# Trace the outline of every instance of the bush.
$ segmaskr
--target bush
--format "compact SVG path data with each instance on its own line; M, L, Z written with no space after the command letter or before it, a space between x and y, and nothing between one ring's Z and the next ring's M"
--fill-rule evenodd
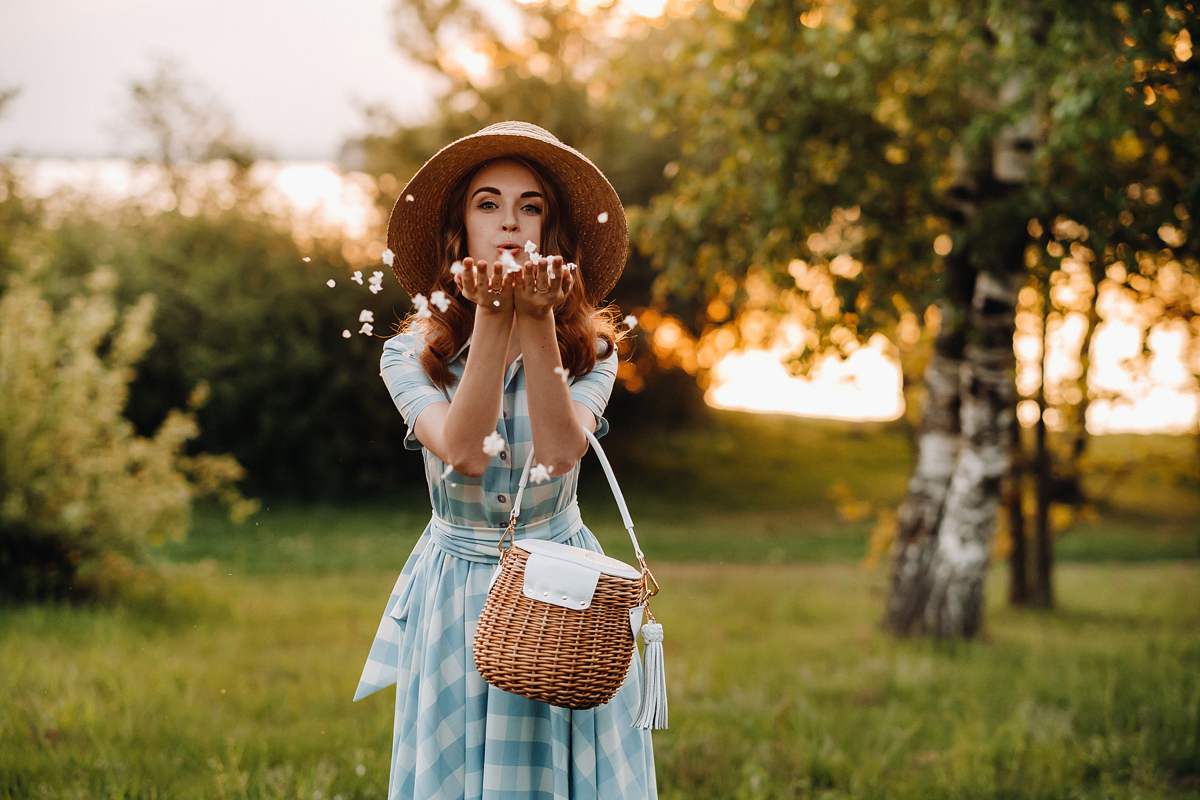
M17 274L0 300L0 599L112 598L157 584L157 574L146 558L147 546L183 537L189 528L192 498L214 493L230 503L235 518L254 511L254 502L242 499L233 486L243 473L236 461L229 456L183 455L184 444L198 435L194 414L171 411L152 437L139 437L123 414L134 367L153 342L149 330L154 310L153 297L144 296L120 315L113 298L117 280L112 270L100 269L87 278L84 290L56 311L47 300L32 271Z
M240 187L235 203L196 191L187 214L178 210L160 211L137 200L120 206L98 206L82 197L57 196L43 203L27 195L11 175L0 181L0 276L21 271L14 253L15 241L36 236L44 263L38 281L54 308L63 308L97 266L110 264L120 280L114 296L119 308L134 305L143 294L154 294L157 311L150 326L153 340L132 381L125 413L141 436L152 436L174 408L184 407L197 384L211 387L208 402L195 413L201 432L187 446L188 452L231 453L246 470L245 489L256 496L333 501L378 497L406 484L423 485L423 462L402 448L404 427L378 374L382 339L409 304L390 275L378 295L350 281L353 269L388 270L383 264L362 266L362 246L333 235L297 243L291 220L263 213L254 187ZM376 337L356 335L363 308L374 311Z

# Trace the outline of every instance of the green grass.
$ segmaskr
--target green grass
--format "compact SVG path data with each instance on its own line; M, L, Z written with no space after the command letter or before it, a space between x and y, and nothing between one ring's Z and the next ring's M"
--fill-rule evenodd
M885 576L846 563L764 565L662 564L657 571L665 588L656 610L666 629L672 727L654 735L663 798L939 798L1198 797L1200 785L1200 564L1064 565L1057 572L1061 610L1049 615L1003 608L1001 573L990 578L990 617L983 641L953 644L894 640L877 630ZM128 609L31 608L0 611L0 798L181 798L378 798L384 795L391 728L391 689L355 705L349 701L391 582L392 572L365 570L327 575L211 575L189 611L162 621Z
M911 466L907 433L902 425L859 424L716 411L708 427L606 440L644 549L654 561L781 563L858 559L864 556L874 513L850 522L839 516L830 488L839 483L874 512L900 504ZM261 574L284 570L319 574L356 569L362 563L399 570L429 516L429 500L424 485L401 487L390 502L344 508L272 505L238 528L211 509L201 510L189 540L164 548L167 559L187 562L213 557L234 574ZM1194 437L1113 436L1096 438L1091 446L1098 460L1136 457L1130 473L1115 483L1091 477L1085 486L1105 499L1095 519L1061 533L1056 548L1059 561L1141 561L1200 558L1200 488L1179 473L1179 464L1195 463ZM630 557L631 549L614 502L595 458L586 456L580 496L584 519L606 549L619 556Z
M711 427L613 443L612 449L642 542L665 589L655 608L665 625L672 728L654 735L662 798L1200 798L1200 499L1189 478L1161 468L1160 454L1185 459L1190 440L1159 437L1096 440L1117 453L1137 447L1149 454L1106 495L1098 520L1065 533L1058 542L1057 611L1042 613L1006 608L1002 566L989 578L986 634L973 642L896 641L878 630L887 576L858 568L872 519L841 520L828 490L839 481L875 509L898 503L907 477L908 452L904 429L717 413ZM383 798L392 723L391 690L354 705L349 701L389 590L429 513L424 487L402 487L390 503L347 508L270 506L240 528L203 509L189 538L160 552L182 576L165 608L0 607L0 798ZM628 558L629 547L607 489L592 463L580 495L585 518L611 552Z

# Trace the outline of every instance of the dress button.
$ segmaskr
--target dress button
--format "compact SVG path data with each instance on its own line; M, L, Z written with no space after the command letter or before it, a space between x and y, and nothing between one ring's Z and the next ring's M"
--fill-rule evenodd
M507 499L505 495L501 494L497 498L500 503L506 503Z
M502 461L503 461L507 459L507 452L503 450L500 454L500 457Z

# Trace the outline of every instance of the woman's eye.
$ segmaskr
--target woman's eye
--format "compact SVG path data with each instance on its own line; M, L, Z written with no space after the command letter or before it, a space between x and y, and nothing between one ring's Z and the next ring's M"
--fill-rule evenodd
M485 210L491 210L497 208L497 206L495 202L491 200L485 200L479 204L478 208Z
M535 204L528 204L522 208L526 213L540 215L542 211L541 207Z

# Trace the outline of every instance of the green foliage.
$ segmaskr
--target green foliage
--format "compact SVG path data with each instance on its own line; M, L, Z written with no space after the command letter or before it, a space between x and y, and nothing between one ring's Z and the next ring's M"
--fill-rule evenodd
M115 296L119 306L133 305L143 294L153 294L158 308L150 327L153 341L139 365L125 412L143 436L157 430L172 409L186 406L197 386L208 386L207 401L195 412L201 433L188 445L189 452L230 453L246 468L245 490L256 495L334 500L384 495L406 484L424 480L420 460L402 457L403 425L378 375L379 338L357 335L361 309L374 311L377 333L383 336L408 308L401 291L391 280L377 296L350 280L353 269L371 270L358 245L333 236L296 242L301 222L264 213L258 189L246 181L233 187L232 201L180 182L180 208L164 211L136 202L101 210L81 199L55 198L53 207L28 196L10 174L7 195L0 194L0 221L11 221L11 227L0 227L0 275L17 267L11 248L21 239L36 236L46 297L60 308L98 266L108 265L121 279Z
M610 101L614 77L602 73L606 63L635 64L641 57L637 41L648 28L646 23L621 12L619 4L602 5L586 12L573 3L503 3L499 15L519 21L520 36L515 40L493 21L495 15L483 15L468 4L453 2L437 4L413 0L396 0L397 20L404 20L396 44L408 57L445 77L448 85L431 123L408 129L376 111L377 133L359 142L367 154L366 169L381 178L380 202L389 210L401 187L425 160L451 141L498 121L517 119L544 126L565 143L583 152L603 170L627 208L645 203L669 186L662 167L677 155L677 141L673 136L646 137L629 119L629 111ZM652 275L648 260L634 252L611 299L627 311L649 303ZM455 61L452 50L464 43L488 60L491 68L487 76L474 76Z
M948 644L893 639L877 629L878 598L886 579L847 564L756 566L670 563L655 570L664 586L655 609L665 628L672 727L654 734L660 797L699 798L1158 798L1194 796L1200 773L1200 684L1197 677L1200 572L1195 565L1065 566L1058 575L1063 609L1054 616L989 606L988 641ZM0 781L1 798L120 797L229 798L384 798L394 712L390 689L354 705L349 700L394 574L371 568L339 575L210 576L211 593L224 599L174 626L153 625L128 609L85 611L40 607L0 613L0 749L5 755ZM1002 575L988 583L999 593Z
M1196 60L1177 59L1175 47L1183 30L1200 33L1193 7L1096 3L827 2L813 4L768 0L741 5L699 3L690 19L679 20L646 42L648 70L629 81L623 99L631 112L649 105L647 132L670 130L680 136L681 160L672 164L673 186L637 218L638 244L659 273L655 291L697 309L696 330L708 323L704 304L720 295L722 275L739 279L759 268L786 291L805 277L796 260L825 274L839 303L829 311L822 296L805 322L828 329L840 323L862 335L889 327L905 305L920 308L941 297L969 298L970 286L953 285L947 259L932 247L937 236L953 235L953 252L976 269L1019 272L1027 220L1069 218L1091 228L1096 251L1113 246L1109 259L1163 246L1158 229L1165 223L1177 225L1175 207L1195 208L1200 199ZM999 144L1008 138L1021 144L1005 156ZM1194 236L1181 252L1196 253ZM1140 189L1155 186L1148 204ZM812 303L812 285L800 287Z
M195 494L223 494L239 518L254 509L231 488L243 473L233 458L200 455L184 458L183 445L198 434L193 415L171 411L152 437L139 437L123 414L134 367L150 345L153 298L145 296L119 316L112 296L116 278L112 270L99 270L87 278L85 294L75 296L57 313L43 295L34 274L16 277L0 300L0 509L0 597L18 600L68 596L80 598L138 591L137 583L154 578L145 565L146 547L184 536L190 523L191 500Z
M201 381L211 386L211 397L199 414L202 433L195 446L209 452L232 452L247 469L249 490L271 496L341 499L385 493L422 476L420 461L402 459L403 425L379 376L380 339L357 334L361 309L374 310L378 334L385 335L405 308L399 288L390 283L376 296L350 280L352 267L343 255L340 240L316 241L303 253L290 232L269 218L237 209L215 215L201 214L189 218L173 212L148 218L120 245L114 263L127 278L129 292L154 292L162 309L155 322L156 346L150 351L131 390L129 414L142 429L153 426ZM372 264L353 264L369 274Z

